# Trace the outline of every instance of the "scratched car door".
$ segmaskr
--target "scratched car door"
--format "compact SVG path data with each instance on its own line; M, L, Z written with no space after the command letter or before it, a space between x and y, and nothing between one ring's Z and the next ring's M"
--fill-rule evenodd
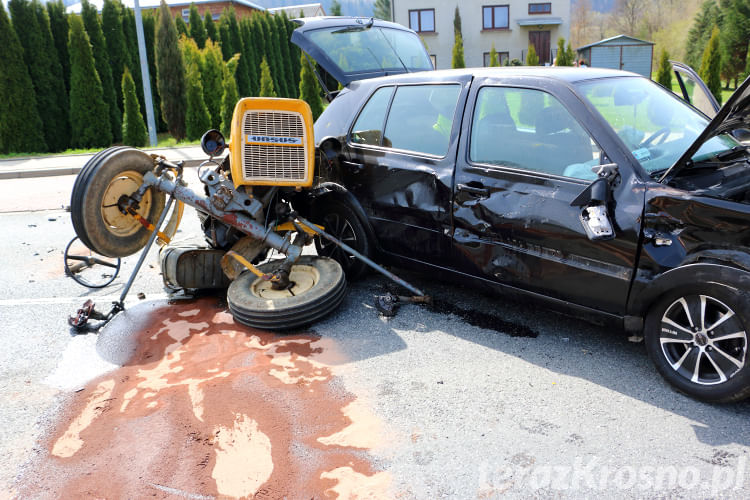
M469 98L463 122L462 140L456 170L454 202L454 239L457 265L465 272L504 284L583 305L594 301L610 312L623 312L633 275L638 247L639 219L643 205L643 188L623 157L607 157L599 144L612 144L606 136L595 140L557 96L546 90L555 84L541 83L541 89L494 85L488 80L475 82ZM614 203L610 204L615 236L607 241L589 239L581 221L582 208L570 204L596 177L590 168L617 160L621 176L614 191ZM566 86L559 85L569 104L581 104Z

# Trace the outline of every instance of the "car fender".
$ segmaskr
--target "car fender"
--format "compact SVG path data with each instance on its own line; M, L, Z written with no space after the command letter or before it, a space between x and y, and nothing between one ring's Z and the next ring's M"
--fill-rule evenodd
M672 290L689 285L694 285L699 282L709 282L737 289L741 293L750 298L750 273L746 270L725 263L705 262L696 262L687 264L670 270L660 275L637 293L631 296L628 310L632 316L645 317L650 307L657 302L662 295Z

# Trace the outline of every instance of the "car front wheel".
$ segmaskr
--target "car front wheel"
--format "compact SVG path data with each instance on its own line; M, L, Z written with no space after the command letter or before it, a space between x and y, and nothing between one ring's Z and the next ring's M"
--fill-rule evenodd
M647 350L658 371L677 389L700 400L725 403L739 401L750 396L750 362L748 358L748 301L741 292L733 288L716 284L704 284L675 291L664 296L650 311L646 320L645 336Z

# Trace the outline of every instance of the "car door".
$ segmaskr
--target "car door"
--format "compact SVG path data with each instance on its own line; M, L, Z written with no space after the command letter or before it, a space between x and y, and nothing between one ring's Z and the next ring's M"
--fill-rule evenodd
M437 263L447 263L451 254L450 240L452 183L460 124L460 118L468 91L470 76L429 77L428 81L411 78L407 81L383 86L375 90L355 119L343 151L344 183L362 205L370 221L382 250L395 255Z
M709 118L713 118L720 108L720 105L701 78L688 66L682 63L670 61L675 76L680 89L680 96L687 102L706 114Z
M465 111L456 170L453 208L455 256L456 265L464 272L517 288L614 313L624 312L637 257L640 222L644 194L641 181L630 167L627 156L607 133L592 134L607 128L581 102L567 86L550 80L506 77L502 79L475 79ZM582 220L582 207L571 204L596 177L591 168L610 161L619 164L619 177L613 184L613 202L609 204L609 214L615 236L607 241L589 239Z

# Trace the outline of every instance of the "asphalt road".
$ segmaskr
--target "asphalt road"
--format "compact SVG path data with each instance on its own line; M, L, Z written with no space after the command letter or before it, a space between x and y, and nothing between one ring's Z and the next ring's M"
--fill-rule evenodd
M732 405L706 405L672 391L653 368L642 345L628 343L624 334L524 304L406 273L420 288L428 290L446 307L405 306L392 320L380 317L371 306L373 294L391 285L375 276L354 284L338 313L288 338L244 331L250 340L242 344L206 344L190 339L205 357L209 351L254 349L243 362L258 377L232 379L237 392L270 374L300 389L291 393L288 386L265 384L255 407L257 427L244 435L267 435L274 450L283 447L302 464L314 462L307 438L264 433L263 413L295 419L286 434L303 433L328 418L338 421L356 406L359 416L350 414L339 427L350 430L347 442L315 441L337 447L331 459L339 465L323 482L300 484L276 478L265 499L281 491L289 498L331 497L392 498L517 498L750 497L750 402ZM168 308L153 254L135 284L128 311L115 330L73 337L64 319L88 296L117 296L135 259L127 258L123 273L109 289L91 293L62 275L62 249L74 235L66 207L74 176L0 181L0 220L6 236L0 243L0 423L0 488L6 496L56 498L61 491L120 498L106 489L108 478L119 478L132 450L118 448L117 459L103 455L110 467L97 478L105 491L78 490L65 470L65 459L54 456L62 432L85 413L86 401L97 394L90 380L102 385L129 353L148 343L150 329L132 318ZM185 454L165 454L159 479L154 468L119 483L122 497L204 498L248 490L208 478L205 483L175 483L192 470ZM166 449L182 447L164 401L142 400L140 423L159 420L152 438ZM180 305L181 320L217 329L208 340L227 343L236 330L217 302L199 302L197 309L219 308L211 321ZM114 410L97 418L97 432L115 436L125 428ZM361 473L349 472L361 490L346 490L342 459ZM215 472L223 462L219 437L208 445L219 448L207 456ZM320 394L315 404L327 403L319 412L300 404L315 388ZM292 356L280 346L307 342L312 348ZM52 467L57 473L45 489L31 489ZM182 236L197 231L196 221L187 214ZM100 455L86 455L87 470L96 472ZM258 366L260 349L265 349L269 367ZM230 413L236 404L228 396L220 406ZM116 397L128 395L112 377ZM221 358L221 366L236 366L237 359ZM204 387L206 402L212 397L210 383ZM175 324L174 319L161 319L157 326ZM310 436L331 434L316 427ZM337 353L324 359L316 353Z

